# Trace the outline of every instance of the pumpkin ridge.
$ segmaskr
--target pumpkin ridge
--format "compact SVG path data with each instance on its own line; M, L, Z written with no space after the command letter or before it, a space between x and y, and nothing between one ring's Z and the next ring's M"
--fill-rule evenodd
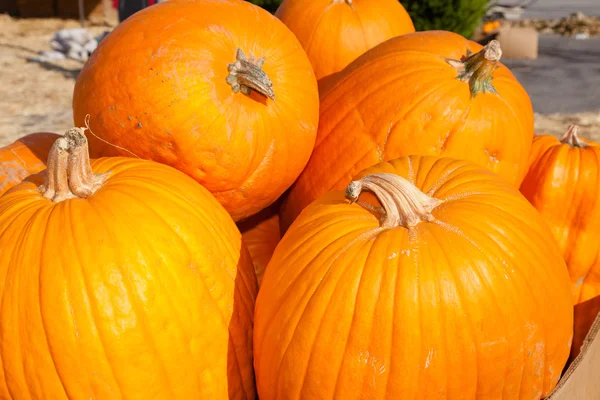
M525 130L523 125L521 119L519 119L517 113L514 108L514 107L510 105L508 101L502 96L498 93L497 98L504 103L507 109L510 110L511 114L515 117L515 119L522 129L520 130Z
M396 299L398 296L398 292L401 285L397 284L400 277L400 265L398 261L395 268L391 268L394 273L394 279L390 284L393 288L393 293L391 297L391 304L394 304L391 308L391 312L390 319L392 326L390 337L389 350L390 355L394 346L394 340L397 336L395 326L395 320L397 317L397 310ZM386 369L386 382L384 388L384 393L388 393L389 382L390 380L391 372L394 366L393 359L390 359L390 365L388 369Z
M329 10L333 7L334 3L330 3L326 8L323 13L320 13L319 18L312 31L307 42L307 47L305 48L305 52L307 55L310 54L310 50L312 49L313 45L316 41L313 41L315 35L323 19Z
M148 328L149 315L140 307L138 290L133 289L131 282L131 277L126 267L119 270L123 290L127 295L127 299L129 303L143 333L144 342L149 348L149 353L153 354L153 357L156 361L155 365L157 365L161 372L160 375L171 396L175 397L174 385L169 378L165 364L165 360L161 356L156 343L151 334ZM123 224L119 226L133 233L131 237L133 241L138 241L136 237L135 232L130 226ZM77 237L73 231L73 241L77 242ZM71 224L72 230L75 225ZM204 280L199 280L202 282L205 284ZM171 316L175 313L170 313Z
M462 174L467 174L473 172L469 170L462 171L458 171L465 166L458 163L454 166L452 166L449 164L443 166L444 173L436 179L434 183L429 187L426 194L429 196L438 198L445 202L449 201L449 197L444 197L436 196L436 193L447 184L455 178L461 177ZM430 177L434 168L438 163L442 163L445 159L441 159L436 161L433 168L427 173L426 179ZM418 185L415 179L410 179L411 183L418 187L425 193L423 185Z
M199 279L202 285L206 294L205 298L207 297L211 300L223 326L230 334L228 340L234 350L233 352L237 367L236 371L242 385L246 384L242 374L242 364L238 355L238 349L233 340L231 328L225 319L225 314L218 301L214 297L203 279ZM137 196L131 193L127 193L119 190L119 194L137 200L159 220L163 222L163 227L173 232L174 237L179 238L182 243L184 242L179 233L169 226L161 214L144 202L141 202ZM189 203L186 198L176 191L169 190L170 195L177 195L178 200L188 203L188 205L192 205L191 210L196 211L198 208ZM244 282L244 286L247 290L249 296L251 291L246 281L243 277L245 275L241 269L237 272ZM248 315L253 315L253 310L248 309L246 302L242 301L244 308L244 312ZM233 283L236 279L231 275L227 269L221 269ZM197 220L204 222L207 219L205 214L197 214ZM223 246L227 248L228 253L232 253L232 249L229 247L229 243L220 241ZM241 386L241 390L246 394L249 392L247 387ZM169 388L172 388L172 386L166 377L169 376L165 373L163 375L167 381ZM179 313L174 312L179 320L184 321ZM185 334L188 339L193 338L187 330ZM164 362L158 358L158 352L155 351L160 364L164 366ZM188 345L187 349L191 358L193 356ZM146 313L139 313L136 315L142 315L146 319ZM210 224L207 223L204 225L209 228ZM198 275L198 272L193 268L195 274ZM168 268L164 270L175 272ZM198 375L198 382L202 381ZM159 284L164 287L159 279ZM234 290L238 290L237 284ZM141 163L138 165L142 166L145 164ZM128 228L124 224L122 227ZM128 291L129 295L133 291ZM135 296L131 295L132 299ZM133 292L137 294L137 291Z
M350 242L347 238L351 236L358 237L362 236L367 232L359 233L357 232L365 228L353 229L336 238L336 242ZM268 331L272 327L274 323L281 320L279 315L284 309L283 304L280 304L276 311L271 316L268 323L264 329ZM314 236L321 234L328 229L337 225L340 224L340 221L336 220L318 228L320 229L312 234ZM303 277L310 272L308 268L304 268L296 276L292 277L292 281L296 281ZM307 287L302 293L301 299L304 301L304 299L312 297L314 293L309 296L307 295L311 288ZM324 253L327 249L323 248L311 258L311 263ZM304 244L312 239L311 237L305 237L303 242L300 242L298 248L304 249ZM285 289L283 297L287 297L293 289L292 284ZM273 283L278 286L285 279L285 275L283 273L277 281ZM306 249L303 253L296 255L296 258L301 258L312 250ZM286 323L293 318L296 318L296 314L292 314L286 319ZM343 251L341 250L336 252L336 260L339 256ZM300 313L298 318L298 322L300 320L302 313ZM279 252L275 251L274 257ZM264 342L260 341L261 346ZM323 219L327 219L327 217L323 217ZM265 337L262 338L264 341ZM332 264L336 261L334 260Z
M453 287L456 291L457 301L459 305L459 309L466 315L468 320L472 321L471 311L468 305L464 298L465 296L463 284L454 283ZM451 259L448 255L448 253L441 243L443 243L437 235L437 231L434 229L428 229L428 231L431 236L437 243L437 247L444 258L446 265L450 266L452 263ZM466 324L468 332L468 338L473 344L475 341L476 335L472 324ZM460 282L455 272L454 268L447 268L452 278L452 282ZM478 357L478 351L477 346L473 346L473 358L477 363ZM439 226L443 230L444 226L441 221L436 221L435 225ZM478 378L475 374L475 382L477 382ZM449 227L451 225L445 222Z
M414 74L420 74L423 72L427 72L435 70L444 70L447 68L443 66L439 66L428 68L423 68L419 65L414 64L414 70L413 70L404 74L395 75L393 78L369 90L360 101L353 102L355 105L364 102L366 97L387 86L397 81L398 80L407 78ZM358 73L354 71L363 71L371 68L376 69L380 67L376 66L371 66L371 64L377 64L381 62L386 61L388 57L373 60L371 63L367 63L354 70L353 73ZM328 112L330 108L334 108L338 105L339 99L331 100L329 107L323 107L320 113L322 114ZM349 81L354 77L349 74L345 74L342 78L333 85L330 90L344 82ZM393 71L398 68L392 64L388 68L379 72L383 74L389 70ZM395 58L399 52L389 56L389 58ZM438 77L432 78L432 82L437 81ZM344 116L338 116L342 120ZM426 52L418 52L422 54Z
M383 56L362 64L352 70L352 72L375 69L379 69L379 66L374 64L384 63L384 62L397 57L404 53L412 53L432 55L437 55L431 52L414 50L397 50L395 51L391 51ZM425 69L419 69L421 65L415 65L416 70L410 73L438 69L446 69L447 67L446 63L443 58L440 58L439 66ZM331 89L341 83L352 79L353 77L346 73L329 89ZM346 72L357 62L355 59L355 62L351 63L348 67L340 72ZM391 65L388 69L393 70L397 69L397 66ZM399 78L397 75L394 79L390 80L387 84L393 82ZM364 58L366 56L362 55L357 60ZM332 105L331 107L335 105L336 101L332 101ZM325 107L321 112L329 110ZM403 75L399 77L405 77L408 75ZM364 54L367 54L371 51L369 51Z
M345 113L338 116L338 121L330 128L325 136L321 135L322 130L319 130L319 132L315 146L315 149L321 145L323 141L331 135L336 129L354 110L358 110L358 106L365 103L368 97L375 95L377 91L384 89L388 85L396 80L409 77L413 72L416 74L420 74L422 70L417 70L405 75L400 76L402 77L397 77L377 87L371 91L365 94L361 100L356 102L353 108L351 108ZM440 89L439 85L424 95L425 97ZM367 136L373 139L372 131L368 129L365 129ZM409 110L412 110L417 104L413 104ZM336 106L336 102L332 102L332 107ZM432 68L426 70L433 70L439 68ZM419 102L423 101L425 99L421 98ZM351 146L351 142L347 145ZM435 79L431 80L435 82ZM361 117L361 119L365 119Z
M310 304L315 301L316 294L323 289L325 283L332 270L337 267L342 268L344 266L338 266L341 257L346 254L353 244L361 242L363 247L369 247L369 255L372 250L377 236L380 232L377 228L375 232L366 231L356 237L341 249L337 253L322 279L309 296L308 301L301 314L300 321L305 315ZM311 348L313 350L318 341L317 339L321 331L325 319L321 318L316 329L313 330L314 336L312 341ZM310 368L314 352L310 351L300 388L302 389ZM321 314L326 314L331 305L337 288L333 287L329 292L328 304ZM353 303L356 304L362 277L366 268L362 267L356 290L356 295ZM352 332L352 328L356 314L355 312L351 323L350 324L346 338L346 347ZM339 372L342 368L338 368L338 379L336 379L336 384L334 388L334 393L336 393L339 380ZM345 351L340 360L342 365L346 356ZM374 240L364 240L372 237ZM292 336L290 343L294 340Z
M368 232L364 232L347 243L343 248L334 253L330 264L324 274L322 279L312 288L309 285L303 292L302 299L305 303L302 307L302 311L292 315L286 320L286 324L293 318L297 320L294 329L284 350L277 370L282 371L282 365L286 360L289 349L298 331L298 327L306 313L317 292L322 288L331 272L335 268L340 256L346 252L349 247L350 249L349 243L355 243L361 239ZM311 333L318 337L318 331L322 325L323 319L321 318L318 324L318 328L311 331ZM317 341L316 337L312 337L312 343L311 345L313 349ZM305 370L305 374L308 369L311 357L311 354L309 356ZM333 293L335 290L334 288L329 294L330 300L334 298ZM339 238L335 241L340 241L350 234L347 234ZM317 258L325 249L324 249L312 258L313 260ZM294 289L291 285L285 290ZM309 268L305 268L302 272L309 271ZM300 392L302 389L302 384L300 387ZM352 231L349 233L353 233L357 231ZM326 306L329 307L330 303ZM306 377L304 374L303 379Z
M98 311L100 308L98 301L90 284L89 278L82 267L81 262L78 262L80 268L76 268L80 273L80 278L83 283L83 297L87 298L90 310L90 320L96 334L93 339L98 341L106 360L105 366L106 364L110 371L119 392L122 396L123 390L123 385L119 376L112 365L110 353L107 347L107 339L101 329L101 325L98 321ZM71 235L68 236L73 244L73 248L78 261L82 260L76 244L76 237L73 231L73 227L71 227Z
M501 213L505 215L505 219L508 220L512 219L514 215L508 212L502 207L500 207L496 204L491 204L488 202L476 201L477 204L484 204L488 207L492 207L496 213ZM461 222L469 227L470 230L477 232L483 236L489 235L489 230L484 230L478 224L474 224L467 220L462 220ZM520 235L527 237L531 235L531 232L525 234L521 231L517 231L511 228L503 226L503 230L500 230L496 227L494 227L495 231L500 235L504 234L509 228L512 235ZM519 269L514 271L521 277L521 281L527 286L529 292L532 293L532 298L535 292L529 282L526 276L525 277ZM451 232L454 232L454 227L450 224L444 221L445 224L447 225ZM546 273L546 277L550 278L550 271L543 269ZM472 243L473 240L464 236ZM502 247L497 246L498 250ZM483 249L480 253L484 254ZM544 241L539 241L540 243Z
M147 210L148 210L158 219L163 222L164 227L172 232L173 232L173 237L177 237L181 241L183 242L183 239L178 232L168 225L163 216L154 209L149 206L144 204ZM141 202L139 198L134 195L130 193L125 193L124 191L120 191L119 194ZM208 296L213 299L217 308L222 315L222 310L221 310L217 301L212 296L211 292L206 288ZM231 281L235 281L235 277L226 269L222 269L227 276ZM207 219L205 214L197 213L197 219L203 222L207 220ZM169 192L173 194L177 193L179 199L188 204L187 199L181 196L178 192L174 191ZM226 247L229 253L232 249L229 247L229 243L221 243ZM208 227L211 225L206 222L205 226ZM223 319L224 327L227 327L225 322ZM190 207L195 210L198 207ZM204 285L207 283L202 280Z
M38 292L38 303L36 308L44 336L44 340L47 349L50 354L49 357L52 362L57 379L64 392L66 398L70 397L69 396L67 389L63 381L63 378L59 372L58 366L55 359L55 354L51 351L52 347L49 340L48 329L48 324L44 317L42 310L42 300L41 289L42 283L41 279L42 275L41 270L42 263L45 253L44 251L40 251L40 271L37 288ZM42 240L46 239L48 228L48 223L39 222L43 227L44 231L41 235ZM45 217L46 221L50 219L52 214L56 209L52 207L43 210L49 214ZM70 295L70 291L67 290L66 300L69 306L73 308L73 303ZM33 221L41 216L45 212L41 212L32 216ZM91 389L91 382L88 383Z
M597 265L600 251L595 251L594 262L590 263L586 272L576 280L576 285L580 280L581 282L577 288L576 286L577 292L576 304L583 301L583 291L586 281L595 265ZM584 214L582 218L575 218L575 220L579 222L575 227L575 232L580 232L583 230L582 223L586 218L587 214L581 205L585 200L584 196L579 197L577 206L569 207L570 210L574 210L576 213L576 217L580 215L579 210ZM579 164L575 170L578 171L584 171L583 162L583 149L589 146L579 147L577 144L571 145L567 143L571 148L580 150L576 152ZM566 137L572 130L573 140L582 140L577 137L578 125L570 125L565 135ZM596 160L596 171L600 163L600 159L596 151L592 151ZM577 235L570 235L572 242L577 242ZM572 186L576 187L579 183L579 174L575 179L575 184ZM570 247L576 246L576 243L568 243ZM565 204L573 204L573 197L571 200ZM575 196L575 191L572 191L572 196ZM596 194L597 196L598 191L596 188ZM573 220L573 218L569 218L569 220Z
M20 256L20 253L24 252L23 249L26 236L30 234L32 222L36 217L36 213L23 218L25 227L25 234L18 238L18 244L12 248L11 255L15 255ZM21 365L19 380L24 381L28 397L33 398L35 393L35 389L39 389L38 385L29 385L30 381L27 377L26 365ZM18 335L14 348L18 350L18 357L29 355L24 349L24 335ZM16 400L17 396L13 391L15 389L8 383L6 370L6 366L2 364L5 383L11 398ZM12 281L13 290L17 291L19 294L23 292L21 279L16 278ZM5 307L5 296L7 292L6 285L2 288L2 295L0 299L0 311ZM6 268L6 274L4 278L3 283L7 282L9 276L14 270L14 266L11 270L11 263ZM18 319L21 303L17 301L14 307L16 315ZM35 383L39 385L39 376L34 376ZM17 326L21 321L17 319ZM3 353L0 346L0 354ZM18 286L17 290L13 289Z
M502 315L506 314L500 305L504 303L498 300L492 280L488 278L486 273L479 268L476 264L471 262L468 267L475 275L478 281L484 289L483 290L486 294L492 298L491 304L495 304L496 314ZM435 220L434 224L451 233L458 236L469 246L476 250L481 255L490 261L490 255L476 243L476 241L468 235L461 228L446 221ZM474 356L477 363L480 350L475 346L474 346ZM476 376L476 386L478 389L481 380L479 376ZM502 389L498 392L503 393L504 384L505 386L506 375L504 375L503 380ZM504 362L505 372L508 367L508 363ZM505 337L509 336L505 333L501 336ZM431 235L439 242L439 241L432 233ZM462 285L455 285L456 289ZM448 268L451 272L454 268ZM433 229L427 230L431 233ZM499 245L497 249L501 249ZM468 306L464 309L468 310ZM442 248L440 243L439 248ZM472 337L477 337L476 335ZM525 363L523 363L524 368Z
M356 308L354 313L347 332L343 355L341 359L340 365L337 369L338 373L335 382L332 399L342 398L338 396L338 389L342 370L341 366L344 365L344 362L347 357L348 346L351 337L355 329L357 312L356 313ZM354 299L353 306L355 306L358 302L365 272L369 266L368 261L375 247L375 241L379 238L374 236L374 240L363 243L363 246L368 246L369 248L365 260L365 265L361 269L356 288L356 293ZM376 309L377 302L380 296L381 291L379 289L377 299L373 308ZM373 326L369 330L369 339L372 336ZM335 295L332 293L329 303L330 304ZM317 341L316 339L313 343L313 349ZM304 381L307 375L306 373L302 384L304 387ZM363 248L359 252L361 253L365 251ZM379 287L381 290L381 280L379 283ZM314 352L310 352L311 359ZM363 375L363 388L365 379ZM326 314L329 304L325 311ZM325 319L321 318L321 322ZM371 339L369 341L369 348L370 344ZM317 331L317 336L319 332Z

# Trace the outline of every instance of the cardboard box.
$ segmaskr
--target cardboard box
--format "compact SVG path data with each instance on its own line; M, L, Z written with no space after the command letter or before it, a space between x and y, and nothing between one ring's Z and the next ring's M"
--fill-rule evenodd
M538 55L539 33L533 28L509 27L502 26L498 31L496 38L500 43L503 53L502 57L508 59L536 59Z
M600 400L600 296L575 306L574 340L569 365L553 392L545 400Z
M538 57L539 33L533 28L529 28L513 27L504 25L487 35L480 30L474 34L473 39L483 45L494 39L499 41L502 51L502 58L507 59L535 59Z

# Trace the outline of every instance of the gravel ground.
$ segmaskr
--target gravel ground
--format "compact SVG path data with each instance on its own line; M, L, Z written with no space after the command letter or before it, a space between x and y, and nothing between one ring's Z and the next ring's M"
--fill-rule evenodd
M525 10L523 17L526 18L542 18L549 19L560 18L573 13L580 11L587 15L600 16L600 0L538 0ZM513 4L517 4L523 1L514 0L503 0L499 3Z
M84 63L73 60L64 60L43 64L27 61L28 58L37 56L38 51L49 50L49 42L54 32L62 28L79 28L79 21L52 19L33 19L19 20L0 14L0 87L0 146L3 146L28 133L46 131L62 133L73 124L71 105L72 92L75 80ZM100 26L88 27L96 36L109 28Z
M556 35L540 35L538 52L538 58L534 60L502 60L512 71L530 95L535 111L542 114L557 113L570 113L600 110L600 37L594 37L584 40Z
M47 131L61 133L72 126L71 100L74 83L83 63L72 60L66 60L43 64L26 61L42 50L49 50L49 41L53 33L59 29L79 27L78 22L73 20L41 19L18 20L0 14L0 113L0 147L5 145L28 133ZM582 126L581 135L600 141L600 83L600 42L550 37L543 37L540 46L541 58L533 61L506 61L530 94L536 111L536 131L561 135L569 123L577 123ZM104 26L91 26L90 29L96 36L109 28ZM595 49L585 47L591 44Z

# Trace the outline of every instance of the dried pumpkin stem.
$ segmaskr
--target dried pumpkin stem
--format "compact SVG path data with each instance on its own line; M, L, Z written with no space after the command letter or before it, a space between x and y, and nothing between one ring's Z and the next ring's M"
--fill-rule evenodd
M88 143L83 128L72 128L66 132L64 136L56 140L51 149L48 158L45 182L39 189L44 198L57 202L72 198L86 198L93 194L105 181L106 175L93 174L89 158Z
M232 64L228 64L228 68L229 74L226 81L232 88L235 93L240 92L250 96L251 89L274 100L275 96L272 86L272 81L262 69L265 59L254 60L253 58L247 59L242 50L238 48L236 55L236 61Z
M579 131L579 126L573 124L569 125L566 132L561 139L561 143L570 145L572 147L576 147L583 148L588 146L588 144L584 142L580 139L578 135Z
M498 68L499 61L502 55L502 51L498 40L492 40L478 53L472 54L462 61L449 59L447 61L450 65L456 69L458 73L457 79L469 83L471 95L473 98L479 93L487 93L485 92L497 93L492 83L494 71Z
M376 196L383 207L385 214L381 219L381 228L391 228L400 227L411 228L424 221L432 221L434 218L431 213L433 209L442 203L441 200L428 196L422 192L413 184L404 178L394 174L384 173L368 175L359 180L351 182L346 189L346 197L352 203L357 201L361 193L367 191L372 193Z

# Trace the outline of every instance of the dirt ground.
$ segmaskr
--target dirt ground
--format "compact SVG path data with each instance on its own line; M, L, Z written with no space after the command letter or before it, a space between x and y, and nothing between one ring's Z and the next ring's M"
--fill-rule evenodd
M43 64L28 61L28 58L37 56L39 51L51 50L49 43L54 32L62 28L76 28L80 26L77 20L44 19L26 19L20 20L11 18L5 14L0 14L0 78L0 146L4 146L25 134L42 131L62 133L73 124L71 102L74 83L83 63L69 59ZM111 28L106 26L87 26L95 36Z
M24 134L43 131L61 133L72 126L72 110L71 103L73 87L78 73L84 63L72 60L64 60L42 64L28 61L28 58L36 56L39 51L50 50L49 43L53 33L59 29L79 27L79 22L74 20L44 19L35 19L19 20L0 14L0 90L0 147L8 144ZM536 115L536 133L545 132L557 135L562 134L570 123L580 124L582 136L600 141L600 111L572 114ZM114 26L117 21L108 21L108 26L88 26L94 35L98 35Z

